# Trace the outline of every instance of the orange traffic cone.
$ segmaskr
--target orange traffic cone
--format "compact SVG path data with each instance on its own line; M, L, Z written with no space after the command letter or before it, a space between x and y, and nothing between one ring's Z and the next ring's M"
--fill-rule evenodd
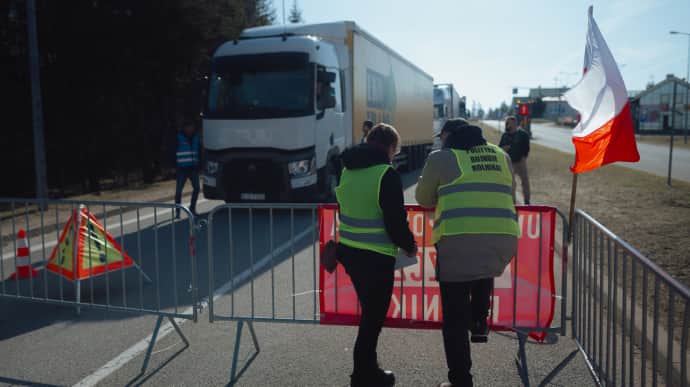
M24 279L37 276L39 273L30 264L29 251L25 229L20 229L17 235L17 243L16 266L16 272L11 275L9 279Z

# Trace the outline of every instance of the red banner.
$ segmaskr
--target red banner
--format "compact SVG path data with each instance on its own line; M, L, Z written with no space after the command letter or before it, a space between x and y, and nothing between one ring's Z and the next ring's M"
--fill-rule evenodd
M500 277L495 278L489 320L491 330L508 330L517 328L532 330L531 337L543 341L546 333L532 331L539 328L548 328L553 320L555 305L555 288L553 266L556 214L556 208L543 206L518 206L518 220L521 232L517 253ZM410 226L419 246L418 263L396 271L394 288L385 326L402 328L437 329L441 327L442 313L439 285L435 277L436 251L431 241L433 222L433 212L418 206L407 205L406 209ZM357 325L359 321L359 305L354 288L343 266L339 264L336 271L330 275L322 266L320 272L320 296L321 324L344 325ZM320 238L321 248L328 240L337 239L337 205L320 207L319 216Z

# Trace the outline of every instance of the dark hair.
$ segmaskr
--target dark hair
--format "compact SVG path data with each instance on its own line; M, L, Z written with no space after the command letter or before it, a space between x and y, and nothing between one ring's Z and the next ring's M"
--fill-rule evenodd
M461 129L451 132L446 139L444 146L448 148L451 148L463 150L467 150L475 146L486 145L487 142L482 133L482 129L473 125L465 125Z
M400 136L395 128L391 125L383 123L376 124L368 134L366 142L387 151L387 150L392 144L396 149L396 154L399 150L401 141Z
M505 121L513 120L513 121L517 123L517 118L515 116L511 115L505 117Z
M364 121L363 122L363 126L369 128L367 129L372 129L374 125L374 123L370 120L366 120Z

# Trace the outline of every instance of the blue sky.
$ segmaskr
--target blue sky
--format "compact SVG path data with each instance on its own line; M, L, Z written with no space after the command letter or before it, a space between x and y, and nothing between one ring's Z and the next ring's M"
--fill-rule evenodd
M669 35L670 30L690 32L690 0L608 0L604 1L558 0L527 0L521 1L489 0L297 0L307 23L352 20L432 75L436 83L452 82L468 100L468 106L474 99L486 108L498 106L501 101L510 101L512 86L552 87L557 83L571 85L578 80L582 65L587 23L587 6L594 5L594 16L618 63L629 90L642 89L651 80L658 82L670 72L685 78L688 52L688 36ZM282 18L282 0L273 0L279 24ZM288 11L294 0L285 0Z

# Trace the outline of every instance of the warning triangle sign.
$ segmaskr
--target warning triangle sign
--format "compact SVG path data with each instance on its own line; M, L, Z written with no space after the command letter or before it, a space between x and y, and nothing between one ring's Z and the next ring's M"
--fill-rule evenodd
M100 222L84 207L80 207L79 210L75 210L61 233L58 245L54 248L47 265L46 269L55 273L60 274L71 280L80 280L129 267L135 264L133 260L121 247L110 234L106 232Z

